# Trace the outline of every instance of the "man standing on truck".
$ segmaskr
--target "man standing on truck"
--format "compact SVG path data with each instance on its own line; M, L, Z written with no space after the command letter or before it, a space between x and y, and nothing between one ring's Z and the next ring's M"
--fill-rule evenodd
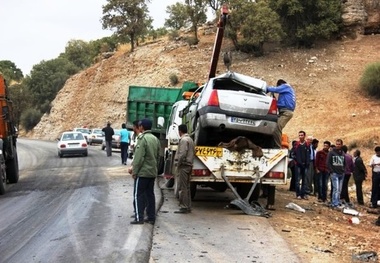
M114 131L112 127L111 128L111 124L108 120L107 125L107 126L102 129L103 134L104 132L105 138L106 152L108 157L111 156L112 156L112 136L114 135Z
M190 183L190 179L194 158L195 152L195 148L194 143L192 139L187 132L187 127L184 123L178 126L179 135L181 137L178 145L178 149L176 153L175 159L177 166L177 175L176 180L178 180L179 196L179 203L180 209L173 213L179 213L186 214L191 212L191 202Z
M289 85L284 79L278 79L276 87L271 86L267 87L267 92L278 93L278 97L277 104L279 112L279 115L277 123L277 128L273 136L275 143L277 148L281 148L281 143L282 131L285 126L293 116L294 111L296 106L296 97L295 92L291 85Z

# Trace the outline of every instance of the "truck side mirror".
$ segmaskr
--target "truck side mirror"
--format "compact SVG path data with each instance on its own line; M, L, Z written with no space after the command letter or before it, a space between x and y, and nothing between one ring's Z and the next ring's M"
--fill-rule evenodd
M164 127L165 121L164 117L160 116L162 117L158 117L157 122L157 126L161 128Z

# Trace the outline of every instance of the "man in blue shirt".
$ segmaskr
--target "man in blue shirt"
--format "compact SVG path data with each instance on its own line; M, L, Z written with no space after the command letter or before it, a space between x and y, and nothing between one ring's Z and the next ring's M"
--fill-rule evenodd
M120 142L121 154L121 158L122 164L126 165L127 163L128 152L129 140L129 132L126 127L126 125L124 122L122 125L122 128L120 132Z
M277 123L277 128L273 136L275 143L277 148L281 148L281 141L282 131L285 126L292 117L296 106L296 97L294 89L283 79L278 79L276 87L271 86L267 88L267 92L278 93L277 106L279 111L279 115Z

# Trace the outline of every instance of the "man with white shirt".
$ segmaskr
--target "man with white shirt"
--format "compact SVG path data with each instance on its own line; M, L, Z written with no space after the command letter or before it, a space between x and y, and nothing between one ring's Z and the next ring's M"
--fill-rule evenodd
M378 207L377 202L379 198L380 178L380 146L376 146L375 149L375 155L372 156L369 165L372 169L372 180L371 199L371 203L370 207L372 208L376 208Z

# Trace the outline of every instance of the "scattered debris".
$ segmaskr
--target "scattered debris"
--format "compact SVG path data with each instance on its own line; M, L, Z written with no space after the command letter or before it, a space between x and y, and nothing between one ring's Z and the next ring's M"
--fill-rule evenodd
M357 216L360 214L358 211L351 208L344 208L343 211L344 214L347 214Z
M305 213L305 209L296 204L292 202L291 202L284 207L297 211L304 213Z
M357 254L352 255L352 262L362 261L367 262L371 262L369 261L376 262L377 262L378 258L377 253L374 251L364 251L366 252L361 252Z

